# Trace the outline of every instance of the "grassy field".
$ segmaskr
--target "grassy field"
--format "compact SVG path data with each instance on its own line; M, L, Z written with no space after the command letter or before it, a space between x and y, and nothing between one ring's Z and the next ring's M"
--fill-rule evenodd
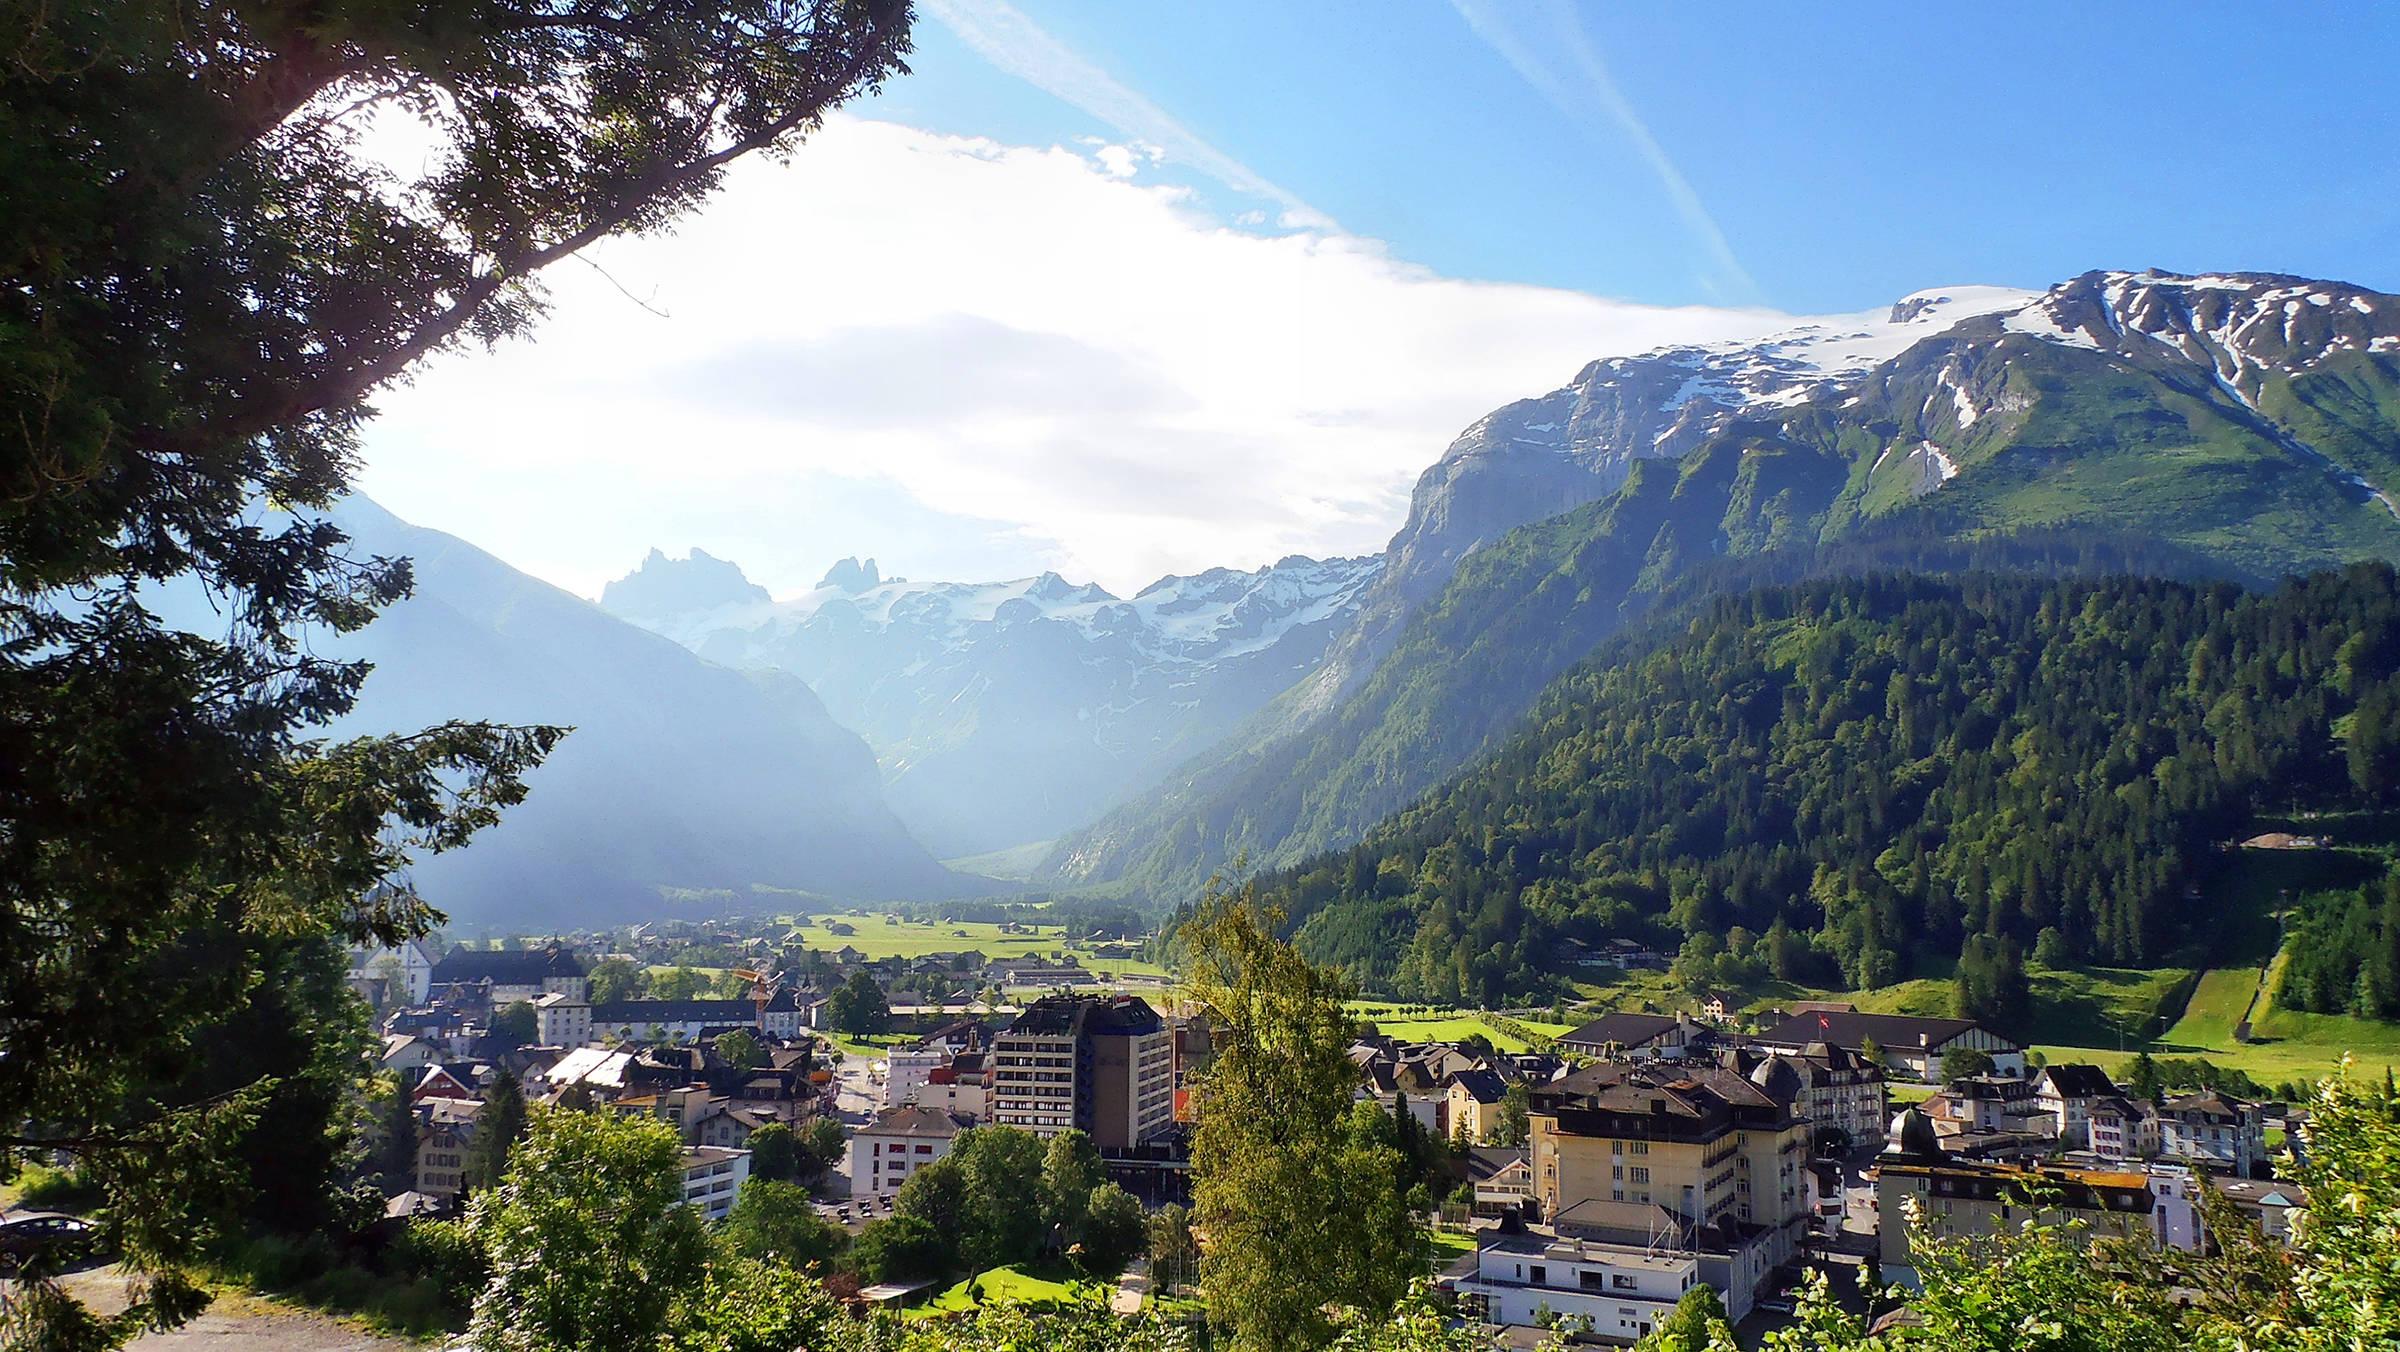
M1477 1011L1459 1010L1401 1013L1401 1006L1370 1000L1351 1001L1349 1008L1355 1016L1375 1024L1378 1031L1407 1042L1457 1042L1472 1036L1487 1037L1498 1050L1513 1053L1528 1050L1531 1043L1487 1020ZM1575 1024L1533 1019L1512 1019L1517 1023L1543 1036L1554 1037L1572 1030Z
M788 938L810 949L831 952L848 945L872 960L890 957L911 958L932 954L975 950L992 959L1048 958L1057 953L1073 954L1084 967L1108 974L1166 975L1163 968L1139 959L1095 957L1085 946L1067 943L1061 928L1018 926L1015 933L1004 933L997 924L961 921L948 923L902 920L886 914L816 915L791 927ZM841 935L829 927L837 923L855 932Z
M1029 882L1054 843L1046 840L940 861L954 871L1011 882Z
M1117 1289L1113 1283L1086 1281L1061 1281L1035 1276L1013 1266L993 1269L953 1285L920 1310L925 1314L968 1311L983 1305L1014 1303L1096 1301L1105 1305ZM971 1288L980 1288L980 1303L971 1292Z

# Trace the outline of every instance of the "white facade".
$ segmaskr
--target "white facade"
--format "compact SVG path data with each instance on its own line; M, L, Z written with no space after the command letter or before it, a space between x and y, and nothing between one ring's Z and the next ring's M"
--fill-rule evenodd
M562 993L551 993L533 1001L537 1022L537 1044L573 1049L592 1042L591 1005Z
M958 1132L968 1125L946 1113L918 1105L890 1110L873 1123L858 1129L849 1142L848 1159L853 1198L880 1198L895 1195L911 1175L947 1155Z
M886 1076L883 1089L883 1106L887 1108L924 1101L919 1093L929 1082L932 1072L949 1063L951 1054L944 1048L907 1047L892 1049L887 1058Z
M702 1146L685 1149L682 1156L683 1204L695 1207L711 1220L721 1220L729 1213L742 1185L749 1178L751 1154L747 1150Z
M1544 1313L1585 1318L1592 1334L1611 1341L1632 1342L1651 1332L1692 1287L1701 1283L1699 1258L1689 1253L1660 1253L1632 1246L1531 1237L1523 1241L1494 1243L1480 1250L1476 1275L1458 1282L1459 1293L1480 1299L1490 1323L1535 1325Z
M418 941L412 940L394 948L353 947L349 952L349 981L360 982L380 979L389 974L398 976L393 996L408 1005L422 1005L428 1000L434 963Z
M993 1056L993 1121L1031 1131L1046 1140L1074 1127L1077 1078L1076 1038L1071 1034L1025 1034L1004 1031L995 1038Z

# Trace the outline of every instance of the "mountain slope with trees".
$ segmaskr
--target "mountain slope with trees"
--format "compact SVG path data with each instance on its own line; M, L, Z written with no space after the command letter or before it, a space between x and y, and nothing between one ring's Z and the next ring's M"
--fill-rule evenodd
M1707 419L1607 458L1586 451L1593 500L1574 510L1468 546L1447 583L1399 621L1372 609L1359 620L1396 632L1379 661L1313 676L1219 748L1056 848L1046 868L1060 882L1118 881L1130 890L1171 900L1238 857L1272 868L1345 843L1494 744L1547 682L1664 598L1848 568L1864 544L1882 566L1937 572L1946 555L1994 533L2063 532L2101 535L2179 575L2200 572L2258 582L2362 559L2400 559L2400 511L2383 489L2400 470L2400 298L2292 277L2090 273L2006 312L1977 314L1861 372L1744 402L1727 388ZM1710 386L1703 354L1679 350L1597 365L1573 390L1511 411L1518 441L1659 363L1688 370L1666 398L1690 401ZM1428 472L1410 520L1433 517L1473 474ZM1497 439L1483 423L1461 443Z
M2208 938L2184 903L2214 847L2261 805L2385 806L2400 779L2400 727L2379 712L2400 692L2400 585L2387 565L2361 565L2261 592L2160 579L1876 576L1818 581L1712 600L1689 625L1620 643L1550 687L1522 728L1483 763L1377 828L1363 843L1264 878L1261 889L1293 915L1303 950L1349 967L1367 987L1439 1001L1494 1003L1543 990L1567 941L1711 935L1763 957L1779 977L1883 985L1914 964L1960 964L1962 997L1979 1011L2004 1015L2028 960L2153 965Z

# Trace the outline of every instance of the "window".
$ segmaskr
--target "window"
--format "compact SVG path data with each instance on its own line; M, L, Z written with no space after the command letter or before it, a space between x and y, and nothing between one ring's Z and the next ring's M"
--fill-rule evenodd
M1637 1184L1647 1184L1650 1180L1650 1172L1647 1167L1635 1166L1630 1171L1630 1182Z
M1631 1290L1637 1288L1637 1283L1634 1277L1624 1274L1614 1274L1612 1278L1614 1288L1622 1290Z
M1648 1155L1649 1151L1649 1142L1637 1140L1630 1143L1630 1153L1637 1155Z
M1599 1271L1586 1270L1579 1273L1579 1286L1586 1291L1600 1291L1605 1288L1606 1274Z
M1529 1271L1529 1281L1536 1285L1545 1285L1547 1281L1546 1266L1542 1265L1533 1265Z

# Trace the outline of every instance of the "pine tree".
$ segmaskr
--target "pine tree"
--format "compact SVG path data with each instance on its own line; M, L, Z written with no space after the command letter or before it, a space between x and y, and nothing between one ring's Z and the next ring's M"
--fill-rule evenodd
M528 1131L528 1112L520 1081L513 1072L503 1068L497 1071L485 1092L482 1106L477 1114L466 1160L466 1179L468 1188L479 1191L495 1187L504 1176L512 1150Z

